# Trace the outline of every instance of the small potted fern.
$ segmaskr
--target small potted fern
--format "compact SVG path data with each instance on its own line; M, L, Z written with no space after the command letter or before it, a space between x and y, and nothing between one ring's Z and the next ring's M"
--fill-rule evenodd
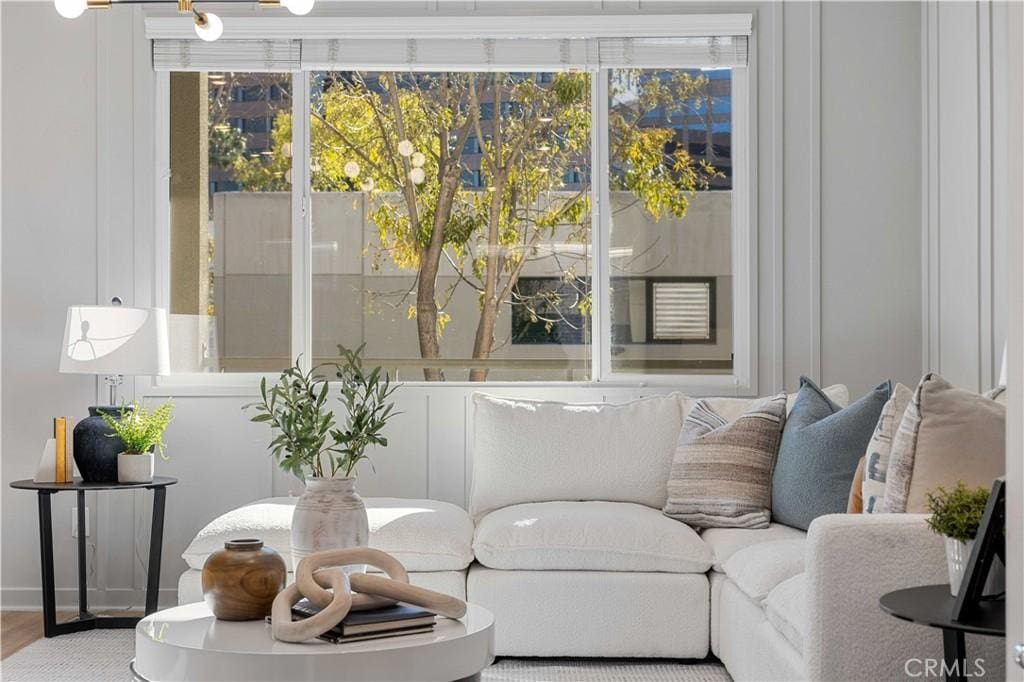
M172 403L169 401L149 410L137 403L127 407L122 407L116 419L103 412L102 418L114 433L110 436L120 438L124 445L124 451L118 454L117 463L118 483L147 483L152 481L154 472L154 450L158 451L165 460L163 434L171 420Z
M951 594L955 597L961 585L986 506L990 491L983 487L969 487L959 480L952 489L939 487L927 493L927 504L930 514L927 523L931 530L944 537ZM993 565L983 592L986 597L1003 591L1004 576L1000 562L996 561Z

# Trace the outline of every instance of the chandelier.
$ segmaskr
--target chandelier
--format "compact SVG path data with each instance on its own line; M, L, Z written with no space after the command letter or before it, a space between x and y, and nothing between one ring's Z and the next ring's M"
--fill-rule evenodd
M54 5L58 13L63 17L70 19L78 18L88 9L109 9L114 4L176 4L179 12L191 15L197 36L204 41L215 41L222 35L224 26L220 17L212 12L199 11L192 6L193 0L115 0L54 0ZM315 0L256 0L259 7L286 7L293 15L307 15L313 8Z

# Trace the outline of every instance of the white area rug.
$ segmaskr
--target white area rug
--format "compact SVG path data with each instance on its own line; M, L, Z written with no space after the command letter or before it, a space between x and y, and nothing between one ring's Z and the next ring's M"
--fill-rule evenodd
M50 639L41 639L0 662L0 678L5 682L128 682L132 679L127 666L134 654L133 631L101 630L73 634ZM731 679L721 664L708 662L680 663L661 661L597 661L590 659L502 659L482 673L484 682L730 682Z

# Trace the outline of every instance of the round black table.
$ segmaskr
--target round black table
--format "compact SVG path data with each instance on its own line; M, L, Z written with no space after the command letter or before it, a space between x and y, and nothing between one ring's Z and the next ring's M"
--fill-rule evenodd
M952 682L962 682L968 678L965 641L965 634L1005 637L1005 600L982 600L967 618L960 620L953 620L952 615L956 598L951 596L949 583L897 590L883 595L878 601L882 610L900 619L943 630L944 665L946 679Z
M36 491L38 497L44 636L49 637L92 629L134 628L141 618L98 616L89 612L87 600L85 524L85 492L151 489L154 493L147 580L145 614L149 615L157 610L158 599L166 488L177 483L176 477L156 476L151 482L130 484L85 482L79 479L69 483L40 483L28 479L15 481L10 484L12 488ZM56 621L51 495L66 491L77 492L79 614L77 619L60 623Z

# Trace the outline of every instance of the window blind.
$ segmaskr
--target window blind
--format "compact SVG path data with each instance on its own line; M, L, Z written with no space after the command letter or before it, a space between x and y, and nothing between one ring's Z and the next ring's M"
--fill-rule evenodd
M588 42L584 40L498 39L449 40L445 39L332 39L332 40L302 40L302 68L309 70L337 70L344 69L470 71L586 68L589 61Z
M653 340L706 340L711 338L711 290L709 282L656 282L652 282L653 294Z
M301 45L299 40L220 40L212 43L199 40L171 39L154 39L152 47L153 66L156 71L230 71L285 72L299 70L301 66Z
M449 22L439 24L436 17L422 19L422 28L400 37L382 30L389 25L384 19L362 28L328 23L328 19L307 26L294 17L289 23L231 18L231 32L212 44L197 40L191 32L190 23L171 18L147 19L147 35L153 39L153 63L156 70L228 70L247 71L338 70L354 69L439 71L549 70L613 68L696 68L739 67L747 65L751 15L663 16L660 27L669 37L658 37L658 16L616 17L581 18L575 35L571 16L553 26L551 17L536 19L532 28L513 18L493 18L491 38L481 34L482 28L460 34ZM616 37L616 28L625 37Z
M603 68L679 68L738 67L747 66L748 36L710 36L706 37L671 38L646 38L598 39L598 67Z

